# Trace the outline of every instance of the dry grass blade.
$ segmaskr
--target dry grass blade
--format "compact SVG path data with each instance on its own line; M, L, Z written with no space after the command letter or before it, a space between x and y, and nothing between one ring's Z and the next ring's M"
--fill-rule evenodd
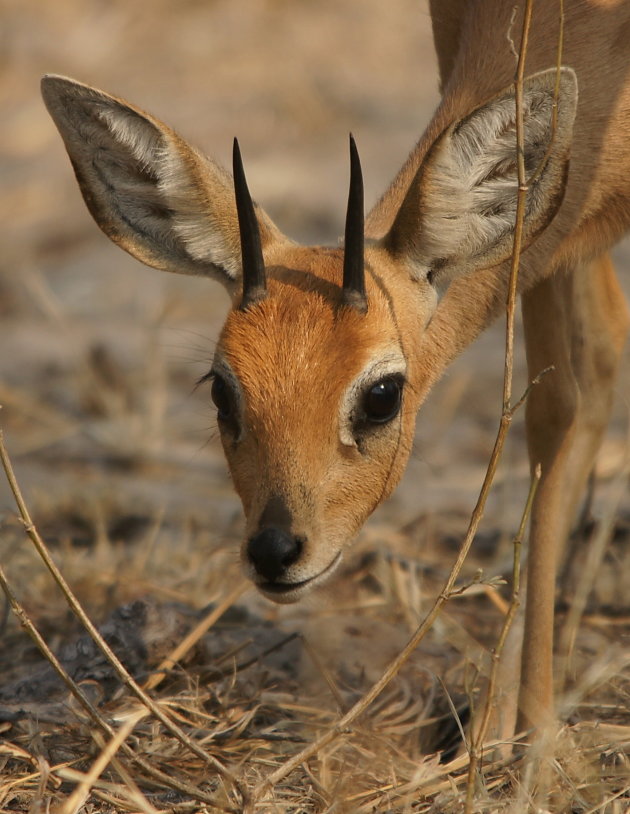
M627 799L627 797L630 792L630 784L627 785L615 794L609 796L599 804L585 811L584 814L606 814L611 804L613 804L622 797ZM628 808L624 807L623 809L619 808L615 811L615 814L627 814Z
M180 661L199 640L243 594L250 586L249 582L243 580L229 593L221 603L214 608L188 633L167 658L163 660L154 673L148 679L144 685L144 690L151 690L156 688L178 661Z
M142 709L131 714L98 756L89 772L82 778L77 787L60 810L59 814L75 814L86 800L94 783L99 777L139 721L148 714L148 710ZM144 810L155 811L152 806Z
M130 805L138 808L146 814L155 814L156 810L148 801L127 769L121 762L117 755L112 755L110 761L112 767L122 780ZM93 736L95 741L102 750L106 747L102 737L99 733L94 733Z

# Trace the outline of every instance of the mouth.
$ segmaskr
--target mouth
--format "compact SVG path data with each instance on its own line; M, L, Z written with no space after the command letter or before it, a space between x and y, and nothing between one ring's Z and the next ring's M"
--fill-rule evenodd
M257 589L268 598L277 603L286 604L292 603L297 601L316 586L326 581L338 566L342 558L342 554L340 551L331 562L320 572L314 576L304 580L290 583L268 582L256 583Z

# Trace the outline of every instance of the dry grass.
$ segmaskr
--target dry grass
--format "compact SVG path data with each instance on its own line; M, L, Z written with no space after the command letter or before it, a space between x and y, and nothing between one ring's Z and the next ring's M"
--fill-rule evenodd
M335 728L341 715L364 693L383 664L393 656L441 588L449 544L445 538L434 564L411 558L420 534L427 533L428 518L419 518L413 528L389 532L397 557L381 552L389 531L382 529L366 534L362 549L343 575L344 594L282 619L252 611L253 598L238 606L223 605L224 615L166 676L152 696L160 711L186 735L182 742L144 710L82 639L60 651L63 664L97 708L97 722L77 704L29 649L15 623L5 629L3 662L12 669L0 695L0 716L6 721L0 753L4 768L0 789L1 811L32 811L52 803L69 812L74 784L88 795L87 811L129 811L244 810L244 799L312 740ZM384 693L358 721L262 795L250 810L298 812L348 811L461 812L468 779L468 754L455 754L460 737L452 715L465 715L468 702L477 698L477 674L488 670L488 653L501 619L496 585L479 583L472 569L488 564L477 554L464 579L465 586L429 638ZM58 507L42 514L43 525L57 524L53 553L93 616L125 599L142 596L104 626L104 633L141 682L163 669L164 659L200 617L188 601L194 595L221 598L227 584L239 584L234 562L228 548L208 545L204 529L175 529L160 542L163 521L135 523L112 503L81 515L79 507ZM620 643L630 627L630 619L596 606L588 608L577 636L576 662L563 702L566 724L546 749L554 771L553 811L621 812L628 797L630 658ZM16 537L9 568L30 615L53 643L68 626L66 607L24 545L24 531L15 523L4 527ZM536 778L528 772L529 751L521 749L516 757L482 763L475 795L475 811L523 811L536 796ZM619 525L611 556L623 557L629 531ZM174 539L189 543L179 563L168 557ZM208 758L228 768L228 776L208 768ZM111 758L124 735L127 739L123 753Z
M375 0L289 4L262 0L138 4L23 1L2 6L5 61L0 79L2 211L0 278L0 401L6 441L35 523L90 618L104 622L111 643L142 685L213 604L218 607L237 585L240 515L213 432L205 392L191 394L192 382L205 372L226 300L213 288L200 298L195 281L162 278L109 249L85 214L64 156L37 96L37 76L47 70L69 73L140 102L222 156L237 132L247 149L249 182L286 231L315 240L334 240L342 222L347 130L359 136L372 196L380 192L429 116L436 95L427 19L410 0L386 7ZM150 693L159 710L186 735L183 742L149 714L91 646L28 541L4 482L0 487L0 562L21 605L98 711L105 728L69 696L7 609L0 654L0 811L69 811L73 791L84 782L84 812L243 810L243 798L320 735L332 730L398 653L441 589L460 541L487 461L501 400L501 331L488 335L460 362L427 406L408 480L364 532L337 585L297 608L277 609L248 593L231 607ZM469 763L454 715L464 718L490 662L509 592L491 579L511 573L511 543L527 492L527 468L517 420L481 529L458 584L471 586L451 601L427 638L389 687L352 726L262 796L250 810L270 812L462 812ZM564 725L545 752L554 776L550 811L620 814L630 806L630 572L626 441L628 364L622 395L599 465L595 520L578 531L584 558L604 539L599 567L578 565L564 582L558 619L573 649L560 704ZM475 810L521 812L536 801L536 762L525 747L516 757L481 762ZM515 393L524 387L522 368L517 364ZM227 767L224 777L199 752ZM114 754L117 734L126 744Z
M5 632L6 652L13 655L14 673L0 695L0 711L6 722L0 753L4 768L0 788L0 811L33 811L53 803L69 813L73 784L85 783L89 811L156 811L243 810L243 800L314 738L335 727L340 715L362 694L373 678L364 669L376 669L390 653L374 653L374 642L385 643L416 618L441 586L441 576L418 564L396 558L372 556L349 565L345 578L354 588L299 625L265 619L243 606L224 606L224 615L166 676L152 696L160 711L186 735L183 742L163 728L87 647L87 637L61 651L62 662L97 708L101 726L37 662L13 624ZM468 697L476 697L474 672L484 669L484 646L470 636L491 642L498 614L487 595L494 587L463 592L451 605L448 616L390 686L356 723L266 792L251 811L461 812L467 783L468 755L454 755L459 737L447 699L463 715ZM617 619L616 634L602 630L602 613L588 617L578 638L582 660L592 656L587 670L582 663L564 698L567 723L547 747L554 771L553 811L616 812L628 801L630 659L614 640L630 626L630 619ZM145 681L200 615L189 606L153 596L126 607L112 636L112 620L103 630L124 661L134 668L139 681ZM523 811L536 794L536 782L528 773L529 751L520 749L518 757L492 760L480 767L475 811ZM31 618L40 618L49 640L63 627L64 606L57 597L48 596L38 591L46 606L30 612ZM214 551L207 558L218 596L226 582L224 552ZM146 594L146 580L153 576L147 560L144 575L127 568L129 595ZM113 761L106 745L120 732L128 747ZM209 768L207 759L192 752L189 743L229 769L227 777ZM95 584L73 573L80 593L91 595ZM117 559L111 539L106 545L112 562ZM15 554L12 573L27 552ZM198 548L193 565L205 567ZM137 637L125 640L124 631L133 628ZM399 646L389 640L391 654ZM296 640L291 628L302 631ZM137 650L144 650L140 665Z

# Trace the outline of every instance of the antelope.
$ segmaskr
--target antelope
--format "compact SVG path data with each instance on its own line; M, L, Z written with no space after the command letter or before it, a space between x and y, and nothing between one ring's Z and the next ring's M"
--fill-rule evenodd
M104 233L136 258L157 269L218 279L233 299L208 376L223 447L247 519L241 561L258 590L277 603L294 602L330 577L363 523L399 481L411 450L416 414L432 386L449 364L504 308L514 234L517 190L514 70L523 10L501 0L431 0L430 6L443 98L426 130L389 188L364 219L362 174L356 146L351 142L351 178L343 247L301 247L285 236L250 196L237 143L234 147L233 177L186 142L169 127L125 101L70 79L49 74L42 81L43 98L66 146L87 207ZM563 65L556 69L560 19L558 5L550 1L534 3L523 93L524 161L528 176L519 280L529 376L554 368L530 393L525 412L530 463L543 471L532 510L519 703L521 727L541 725L553 712L553 629L555 576L573 517L607 423L616 374L630 319L607 251L630 225L630 91L628 86L630 3L598 0L565 0Z

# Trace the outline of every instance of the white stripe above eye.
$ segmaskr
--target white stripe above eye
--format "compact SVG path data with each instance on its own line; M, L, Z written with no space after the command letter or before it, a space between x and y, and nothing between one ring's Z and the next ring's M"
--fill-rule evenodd
M350 385L343 395L340 406L339 423L339 431L341 443L345 446L354 447L356 443L353 430L353 426L363 393L371 386L386 377L398 374L406 375L407 366L406 359L398 348L380 350L377 357L372 359Z

